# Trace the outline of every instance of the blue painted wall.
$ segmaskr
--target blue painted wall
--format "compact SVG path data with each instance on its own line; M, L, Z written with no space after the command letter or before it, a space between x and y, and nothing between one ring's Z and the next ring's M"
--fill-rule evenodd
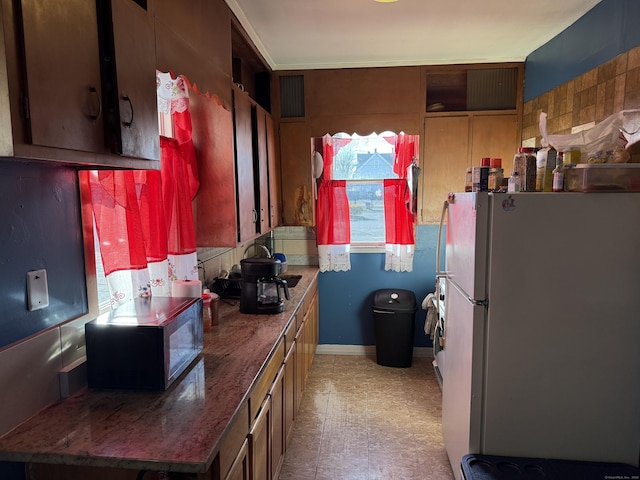
M412 272L389 272L384 270L384 254L351 254L352 269L347 272L324 272L319 274L320 308L320 344L353 345L375 345L374 324L372 309L374 291L385 288L395 288L409 290L414 292L418 306L415 322L414 346L430 346L431 342L423 331L426 313L420 306L423 298L435 289L435 263L438 226L434 225L417 226L416 237L416 249L414 259L414 267Z
M618 55L640 45L640 29L638 25L640 18L640 2L636 0L602 0L599 4L561 33L529 55L525 63L525 77L524 102L528 101L614 58Z
M80 205L77 174L73 168L8 160L0 162L0 246L0 332L0 348L86 313L88 309L85 274ZM46 268L49 291L49 307L33 311L27 311L26 272Z

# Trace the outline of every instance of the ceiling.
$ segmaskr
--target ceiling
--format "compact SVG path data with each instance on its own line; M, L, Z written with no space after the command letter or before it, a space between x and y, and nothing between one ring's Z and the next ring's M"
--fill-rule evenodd
M600 0L400 0L394 3L380 3L373 0L225 0L270 68L278 70L448 64L458 63L523 62L528 55L574 22L597 4Z

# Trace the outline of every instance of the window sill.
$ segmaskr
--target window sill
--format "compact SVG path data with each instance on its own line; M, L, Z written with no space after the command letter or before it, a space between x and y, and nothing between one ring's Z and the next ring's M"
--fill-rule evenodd
M370 244L366 244L357 245L351 244L350 249L350 253L356 254L367 253L385 253L385 245Z

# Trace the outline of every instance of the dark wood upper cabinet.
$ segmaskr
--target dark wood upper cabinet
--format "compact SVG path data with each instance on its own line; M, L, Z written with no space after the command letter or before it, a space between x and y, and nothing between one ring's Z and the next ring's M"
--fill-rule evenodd
M99 32L102 67L102 80L105 109L105 131L107 143L112 153L120 154L132 157L159 160L159 145L157 123L156 85L155 76L155 38L153 18L142 5L132 0L97 0L99 16Z
M254 180L256 195L256 202L259 220L259 233L264 233L268 232L270 228L269 195L269 171L267 145L267 127L266 123L267 115L265 111L257 105L253 110L254 116L253 138L254 146L254 170L257 174Z
M7 70L6 78L0 80L0 93L8 98L9 112L2 115L11 125L11 133L4 133L0 138L0 152L4 155L28 159L49 160L86 166L133 168L159 168L159 145L155 74L155 47L153 18L146 9L147 3L133 0L58 0L20 1L2 0L2 34L0 38L0 67Z
M277 156L275 136L275 126L273 118L267 114L266 119L266 143L268 184L269 192L268 198L269 212L269 230L274 229L280 225L280 186L281 182L279 166L279 162Z
M94 152L105 152L105 145L103 135L100 72L97 29L91 27L97 25L95 3L82 0L42 0L37 2L25 1L21 3L21 13L23 42L24 70L23 89L21 95L25 127L26 141L35 145Z
M253 119L255 109L247 93L234 86L233 90L234 108L234 144L236 168L236 180L238 223L238 240L240 244L258 237L258 212L256 208L254 160Z

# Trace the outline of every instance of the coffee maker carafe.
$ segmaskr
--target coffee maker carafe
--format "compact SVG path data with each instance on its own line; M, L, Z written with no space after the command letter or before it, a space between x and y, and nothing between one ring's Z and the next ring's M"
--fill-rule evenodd
M284 296L288 301L289 297L288 286L286 280L279 278L282 263L279 259L259 257L241 260L242 284L240 303L240 312L252 314L272 314L284 311L284 301L280 292L284 290Z

